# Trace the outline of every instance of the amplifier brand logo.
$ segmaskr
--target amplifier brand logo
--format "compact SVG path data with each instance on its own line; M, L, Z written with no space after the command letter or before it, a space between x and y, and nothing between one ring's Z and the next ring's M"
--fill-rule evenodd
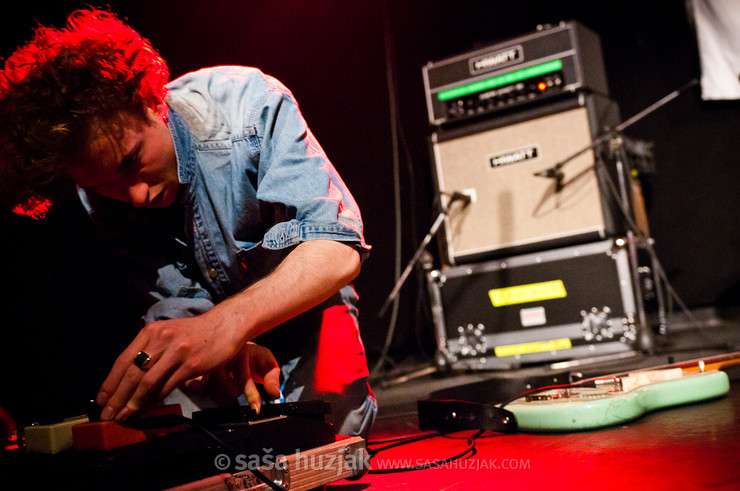
M537 145L531 145L526 147L510 151L489 157L489 162L490 168L495 168L503 166L515 164L534 159L538 157L540 153Z
M523 62L523 51L521 46L515 46L469 59L469 71L474 75Z

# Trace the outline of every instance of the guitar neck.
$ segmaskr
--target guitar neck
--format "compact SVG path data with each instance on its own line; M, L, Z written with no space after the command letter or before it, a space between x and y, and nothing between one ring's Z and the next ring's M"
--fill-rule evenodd
M653 372L665 370L678 369L687 373L717 370L727 367L740 364L740 351L724 354L672 363L623 372L604 376L594 377L588 380L594 380L605 379L623 376L627 374L638 374L642 372Z
M711 370L719 370L723 368L740 364L740 352L729 353L705 358L676 363L675 366L686 372L697 372Z

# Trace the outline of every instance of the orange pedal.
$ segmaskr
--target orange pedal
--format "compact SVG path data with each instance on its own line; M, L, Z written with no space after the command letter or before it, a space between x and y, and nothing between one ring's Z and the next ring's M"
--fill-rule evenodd
M114 421L107 421L103 422L91 422L78 424L72 427L73 446L76 451L81 451L93 449L100 450L110 450L183 430L186 425L180 425L164 428L155 428L139 429L122 425ZM181 407L175 404L157 407L143 415L142 418L167 415L182 415Z

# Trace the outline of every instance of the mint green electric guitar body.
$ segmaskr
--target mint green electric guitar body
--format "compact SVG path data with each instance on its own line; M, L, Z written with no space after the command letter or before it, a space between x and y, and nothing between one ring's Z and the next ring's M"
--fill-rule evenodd
M722 396L729 391L729 378L725 372L716 370L704 371L689 371L678 368L634 372L621 376L615 376L596 380L595 386L574 386L563 389L549 389L514 401L504 407L516 415L519 431L570 431L595 429L625 423L654 410L692 403Z

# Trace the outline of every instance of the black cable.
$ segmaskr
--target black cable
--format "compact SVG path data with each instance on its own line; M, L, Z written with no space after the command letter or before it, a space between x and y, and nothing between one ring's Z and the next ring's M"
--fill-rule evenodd
M407 436L390 438L386 439L370 441L367 442L366 445L374 445L383 444L401 441L404 441L410 438L414 438L419 435L410 435L412 436ZM430 433L434 436L439 436L441 432L434 432Z
M402 264L401 260L402 250L402 229L400 177L400 165L399 142L397 108L396 97L393 51L388 5L387 0L383 2L384 20L384 40L386 71L386 79L389 101L388 105L391 130L391 139L393 163L393 171L396 244L394 262L394 281L398 281L401 275ZM378 359L375 365L370 371L370 377L377 375L389 357L390 349L397 327L400 294L394 300L385 340Z
M440 435L444 438L451 439L456 440L454 439L466 440L469 438L471 438L475 440L482 437L483 433L487 431L483 429L479 429L472 437L456 436L451 435L453 434L446 434Z
M475 444L475 439L479 437L485 430L479 430L472 436L463 438L467 441L468 445L465 450L451 457L437 461L413 466L385 469L373 469L369 470L368 474L389 474L428 469L441 466L460 459L466 456L471 456L476 453ZM433 437L442 436L446 436L438 433L436 434L427 434L416 437L410 437L407 442L400 442L375 451L374 455L381 451L391 448Z
M371 457L375 456L377 453L393 448L435 437L442 436L444 435L440 432L434 432L417 435L414 435L397 439L392 439L388 440L390 442L396 440L396 441L378 449L368 449L368 453L369 453Z

